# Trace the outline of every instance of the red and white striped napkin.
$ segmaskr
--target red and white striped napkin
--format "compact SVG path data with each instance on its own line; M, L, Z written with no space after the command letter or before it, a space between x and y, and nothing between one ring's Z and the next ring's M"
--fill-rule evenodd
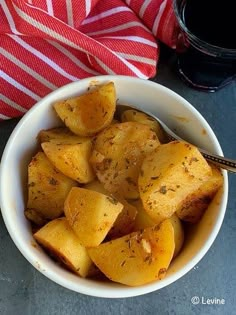
M174 49L178 30L172 6L172 0L31 0L0 0L0 119L7 119L13 117L21 116L31 107L44 96L56 88L71 82L87 77L100 74L120 74L149 79L155 75L159 54L158 39Z

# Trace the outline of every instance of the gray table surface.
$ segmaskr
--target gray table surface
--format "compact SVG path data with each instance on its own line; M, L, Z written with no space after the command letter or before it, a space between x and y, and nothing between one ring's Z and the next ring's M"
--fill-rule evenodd
M68 290L54 283L33 268L20 253L11 239L0 214L0 315L72 315L77 314L81 315L100 314L131 314L135 315L154 314L164 315L169 314L187 315L196 314L236 314L236 247L236 200L235 196L236 184L236 175L229 174L229 197L226 215L219 234L209 251L197 266L176 282L161 290L138 297L122 299L105 299L86 296ZM207 93L194 90L186 86L179 78L174 69L174 63L175 57L169 51L161 50L161 59L156 76L153 80L175 91L190 101L205 118L211 126L219 140L225 155L232 158L236 158L236 81L215 93ZM0 154L2 154L6 142L18 119L15 119L0 123ZM197 305L192 304L190 299L197 295L203 303L207 299L224 299L226 304L216 305L208 305L201 303Z

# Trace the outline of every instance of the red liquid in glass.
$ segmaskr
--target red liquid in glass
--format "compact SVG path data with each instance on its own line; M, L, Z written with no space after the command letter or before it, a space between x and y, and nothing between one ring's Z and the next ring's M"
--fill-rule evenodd
M200 39L208 43L219 47L231 49L236 49L236 28L235 1L231 0L186 0L185 4L182 11L182 18L185 24L189 31Z

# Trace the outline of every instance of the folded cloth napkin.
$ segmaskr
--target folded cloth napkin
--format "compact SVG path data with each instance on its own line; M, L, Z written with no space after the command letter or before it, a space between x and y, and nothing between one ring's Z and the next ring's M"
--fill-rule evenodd
M7 119L13 117L21 116L31 107L44 96L53 90L70 82L79 80L83 78L100 74L120 74L148 79L155 75L159 54L158 40L175 49L178 29L172 6L172 0L31 0L1 0L0 5L0 119Z

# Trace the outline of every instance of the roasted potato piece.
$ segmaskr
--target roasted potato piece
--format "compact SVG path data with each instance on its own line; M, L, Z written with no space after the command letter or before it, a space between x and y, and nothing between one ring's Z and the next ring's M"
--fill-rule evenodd
M56 127L58 128L54 128L46 130L41 130L38 135L37 138L38 139L40 143L47 142L51 140L64 140L72 137L72 138L76 137L68 128L64 127Z
M181 220L186 221L191 223L195 223L199 222L199 221L212 200L216 193L223 184L223 179L221 171L213 165L211 165L212 169L212 176L207 180L203 182L199 188L195 190L192 194L188 195L183 203L182 207L176 212L178 216Z
M119 214L113 225L109 231L107 235L107 238L112 239L117 238L129 233L133 230L134 222L137 213L137 209L133 205L129 203L124 199L116 195L114 197L124 206L122 210ZM94 180L94 181L83 186L84 188L99 192L105 195L109 195L113 196L108 192L106 191L104 187L98 180Z
M148 215L143 206L141 199L137 199L139 200L132 201L131 204L136 207L137 211L137 214L135 218L133 230L135 231L147 228L158 224Z
M41 226L45 225L48 221L49 220L44 217L38 212L34 209L26 209L24 212L26 218L37 226Z
M32 209L38 213L38 215L44 219L54 219L62 215L63 212L64 202L70 190L73 186L77 186L77 183L73 180L67 177L58 171L51 163L43 152L38 152L32 159L28 167L28 191L27 214L30 210L32 214ZM28 214L27 216L29 219L30 217Z
M78 238L69 224L65 217L61 218L55 219L48 223L35 233L34 237L39 244L43 247L52 255L70 269L82 277L86 277L88 274L93 264L90 258L87 253L87 250L80 243Z
M64 209L65 215L69 222L71 226L77 235L82 245L86 247L95 246L99 245L105 238L108 232L112 226L120 212L122 211L123 205L114 198L94 191L83 188L76 187L72 188L66 199Z
M101 193L105 195L110 195L110 193L105 189L103 185L99 180L96 179L84 185L83 184L83 188L94 191Z
M139 171L142 163L145 156L150 154L160 143L156 135L148 126L134 122L128 122L111 125L97 135L94 145L94 147L90 161L97 176L101 183L104 185L105 189L111 193L117 193L122 197L126 199L135 199L139 197L138 187L137 183Z
M183 226L181 221L176 214L173 214L168 220L170 221L173 227L174 231L175 248L173 258L175 258L179 253L182 248L184 241L184 231Z
M92 167L89 162L92 150L92 139L83 137L73 137L73 139L57 140L50 140L52 141L42 143L41 145L44 152L53 165L62 173L70 178L75 180L81 183L87 183L93 180L95 176Z
M122 198L117 197L118 201L123 204L124 208L123 209L118 216L113 225L108 233L107 237L110 239L115 239L119 237L123 236L132 232L134 225L135 218L137 214L137 209L131 204L124 199Z
M135 206L137 210L137 214L135 219L134 224L133 230L135 231L140 230L156 225L155 221L151 219L151 218L144 209L141 201L140 199L136 201L131 202L133 203L131 204ZM176 214L173 214L168 220L170 221L172 225L174 230L175 248L174 254L173 257L176 257L180 251L182 247L184 239L184 230L182 224L182 223Z
M211 168L196 147L183 141L174 141L166 144L163 144L158 147L144 159L139 177L139 186L140 194L144 207L148 214L153 220L158 222L167 218L171 217L174 212L181 208L186 197L198 189L202 183L210 177L212 173Z
M121 121L124 122L132 121L144 124L148 126L156 133L158 138L161 143L166 143L168 139L167 140L167 136L165 132L161 126L155 119L148 115L137 110L130 109L123 112L121 117Z
M164 221L160 226L154 226L141 231L137 231L117 239L99 245L99 246L88 249L88 253L93 261L97 266L110 280L131 286L136 286L145 284L164 277L173 256L175 244L174 243L174 232L172 224L168 221Z
M115 124L120 123L120 121L116 119L113 119L111 123L111 124Z
M62 120L67 127L74 133L81 136L88 136L93 135L100 131L110 124L113 118L115 110L116 104L116 94L114 85L113 81L103 85L98 86L97 88L93 89L82 95L58 102L54 104L54 108L58 115Z

